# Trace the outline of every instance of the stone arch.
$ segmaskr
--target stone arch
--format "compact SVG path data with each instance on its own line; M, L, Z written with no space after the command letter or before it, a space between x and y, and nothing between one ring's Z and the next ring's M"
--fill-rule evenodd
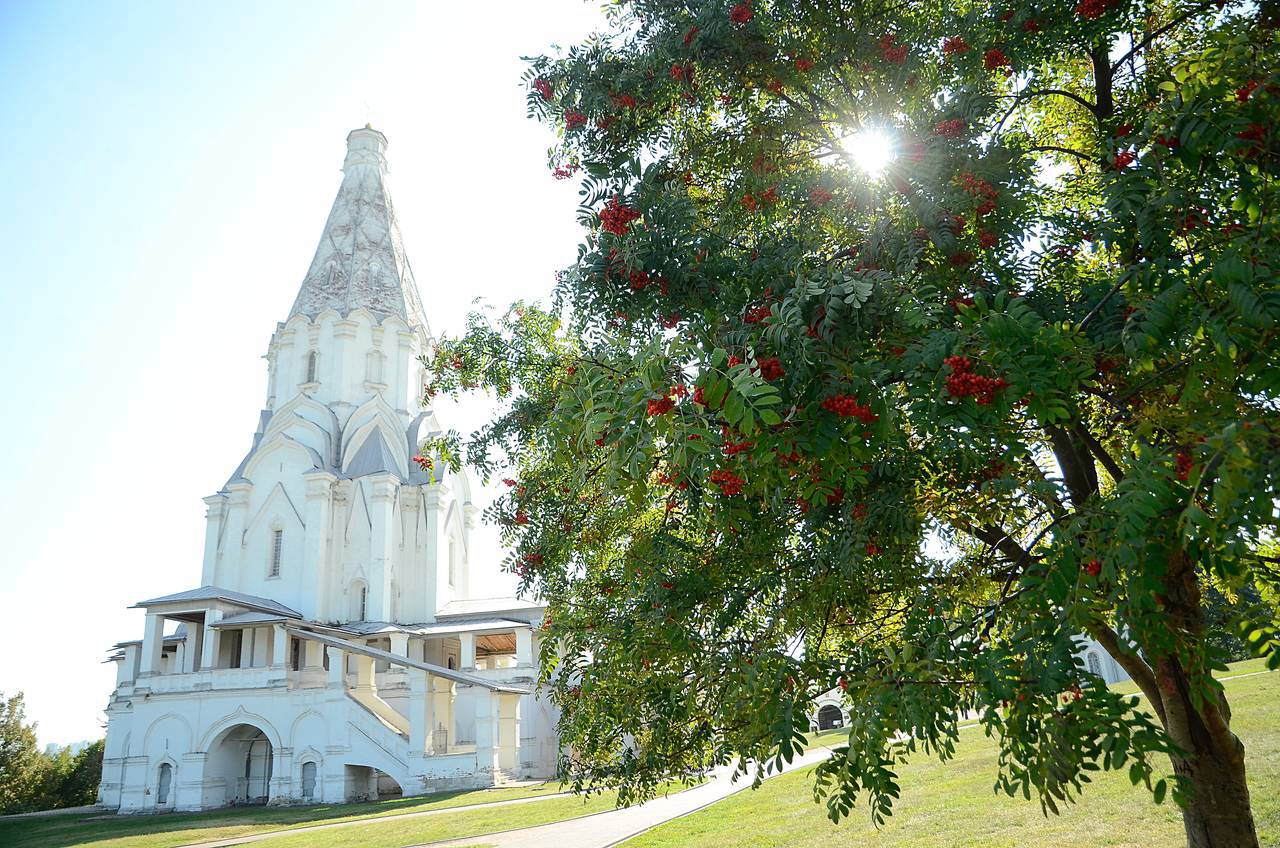
M148 756L156 755L161 757L166 756L165 752L184 754L193 750L194 733L190 722L178 713L170 712L157 718L149 725L143 738L142 753ZM164 742L164 747L156 747L162 738Z
M258 714L249 712L242 707L235 711L211 723L202 736L199 751L208 752L210 746L220 734L237 725L245 724L255 726L264 733L275 748L283 747L283 741L279 733L266 718Z
M820 707L817 712L817 723L819 731L829 730L843 726L844 722L843 712L837 705L828 703Z
M294 752L307 750L322 751L328 744L328 725L322 713L314 709L308 709L295 718L290 728L289 735L289 743Z

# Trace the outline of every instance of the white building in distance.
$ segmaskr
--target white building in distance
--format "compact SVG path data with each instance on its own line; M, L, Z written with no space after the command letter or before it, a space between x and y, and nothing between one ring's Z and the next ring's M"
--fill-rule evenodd
M147 615L143 638L116 645L117 685L110 698L100 804L122 812L209 809L234 804L336 802L496 785L510 779L551 776L558 752L554 707L535 692L542 607L511 597L490 598L469 546L476 512L466 474L423 470L411 459L426 436L440 429L431 410L422 408L422 356L431 338L386 187L385 136L367 126L349 133L341 186L292 310L269 341L267 400L250 450L221 489L208 498L203 568L199 588L138 602Z

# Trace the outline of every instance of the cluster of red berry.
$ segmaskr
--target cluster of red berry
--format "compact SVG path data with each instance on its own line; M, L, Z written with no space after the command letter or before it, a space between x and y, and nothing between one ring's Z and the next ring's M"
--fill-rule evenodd
M995 70L1001 68L1012 68L1012 61L1000 50L996 48L991 48L985 52L983 57L984 67L988 70Z
M553 90L551 85L545 78L536 78L533 84L535 91L545 100L549 101L553 99Z
M870 406L859 403L855 397L845 394L839 394L826 398L821 404L822 408L845 418L856 417L865 424L872 424L878 420L878 416L872 411Z
M568 178L574 174L578 169L578 167L575 163L567 166L559 166L554 169L553 173L553 177L558 180L563 180Z
M934 129L934 134L949 139L956 139L961 137L964 133L968 123L962 118L955 118L938 122Z
M986 230L979 230L978 235L978 245L984 249L989 249L993 248L997 245L998 240L996 235Z
M1136 155L1132 151L1124 150L1116 154L1113 160L1113 165L1116 170L1122 170L1126 168L1135 161Z
M433 466L433 461L429 457L422 455L416 455L412 457L412 462L416 463L424 470L430 470Z
M672 65L669 71L669 75L672 80L679 81L686 81L692 84L694 75L694 66L690 64L681 65L677 63Z
M723 453L727 456L732 456L745 451L749 450L754 447L754 443L750 441L732 442L727 441L723 446Z
M794 63L797 70L803 73L808 73L814 67L814 63L810 60L806 58L797 58Z
M785 376L785 370L777 357L770 357L759 360L759 369L761 377L767 381L772 381Z
M639 269L634 269L628 272L629 285L633 291L640 292L650 283L650 278L647 272Z
M729 18L732 23L740 25L749 22L753 17L753 11L749 2L740 2L732 7L729 14Z
M993 403L996 393L1006 388L1008 384L1001 378L994 378L972 373L972 361L966 356L951 356L944 359L944 363L951 368L952 372L945 380L946 389L951 396L960 399L972 396L980 406Z
M766 302L747 309L743 319L744 323L753 324L759 323L770 317L771 313L770 307Z
M675 405L675 400L672 396L667 396L659 399L650 399L646 401L646 410L648 416L655 416L665 414L671 411Z
M517 511L512 522L517 525L527 525L529 521L528 515L523 511Z
M683 46L687 47L690 46L694 38L700 30L698 26L693 26L685 34L682 41Z
M641 216L639 212L623 204L616 194L599 213L600 220L603 228L607 231L616 235L625 235L630 224Z
M1095 558L1090 560L1085 564L1084 569L1088 575L1095 577L1099 575L1103 564L1097 559Z
M585 115L575 110L566 110L564 117L566 129L572 131L585 126L587 120Z
M896 45L893 35L883 35L879 42L878 47L884 61L891 64L901 64L905 62L907 54L907 47L904 45Z
M542 554L536 553L528 553L523 556L523 561L530 566L539 566L543 564L544 558Z
M973 263L975 257L973 253L969 251L960 251L948 257L948 262L954 267L963 268Z
M969 45L962 36L945 37L942 46L942 52L944 56L950 56L964 53L971 49Z
M745 481L727 469L717 469L711 473L709 478L711 482L719 487L723 495L730 496L737 495L741 493Z
M830 202L834 196L831 192L820 186L815 186L809 190L810 201L816 206L823 206Z
M1194 466L1194 459L1188 451L1179 451L1176 457L1175 464L1175 470L1177 478L1181 481L1187 481Z
M1082 0L1075 6L1075 11L1077 15L1086 20L1096 20L1106 13L1109 9L1118 4L1118 0Z

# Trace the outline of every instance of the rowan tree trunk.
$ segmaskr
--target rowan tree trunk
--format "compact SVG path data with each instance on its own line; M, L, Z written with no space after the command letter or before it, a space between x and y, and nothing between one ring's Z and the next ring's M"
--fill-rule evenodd
M1230 730L1231 709L1223 691L1214 699L1203 699L1197 707L1191 696L1191 679L1175 656L1163 656L1152 665L1163 706L1162 719L1172 741L1187 755L1172 757L1175 773L1186 778L1191 791L1182 814L1189 848L1259 848L1246 780L1244 743ZM1165 579L1166 593L1160 600L1174 629L1199 642L1205 638L1205 631L1201 594L1194 566L1184 551L1178 550L1170 557L1170 570Z
M1249 793L1245 778L1243 747L1237 740L1237 751L1230 757L1224 757L1218 752L1199 752L1194 758L1174 759L1175 772L1189 779L1193 792L1182 812L1188 848L1258 848L1259 843L1251 810Z

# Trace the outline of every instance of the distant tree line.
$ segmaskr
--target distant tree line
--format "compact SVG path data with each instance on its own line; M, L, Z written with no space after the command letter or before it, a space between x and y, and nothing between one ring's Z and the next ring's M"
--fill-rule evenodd
M8 697L0 692L0 814L7 814L85 805L95 803L100 780L105 740L100 739L74 754L68 746L48 752L39 750L35 730L35 723L26 723L24 695L20 692Z

